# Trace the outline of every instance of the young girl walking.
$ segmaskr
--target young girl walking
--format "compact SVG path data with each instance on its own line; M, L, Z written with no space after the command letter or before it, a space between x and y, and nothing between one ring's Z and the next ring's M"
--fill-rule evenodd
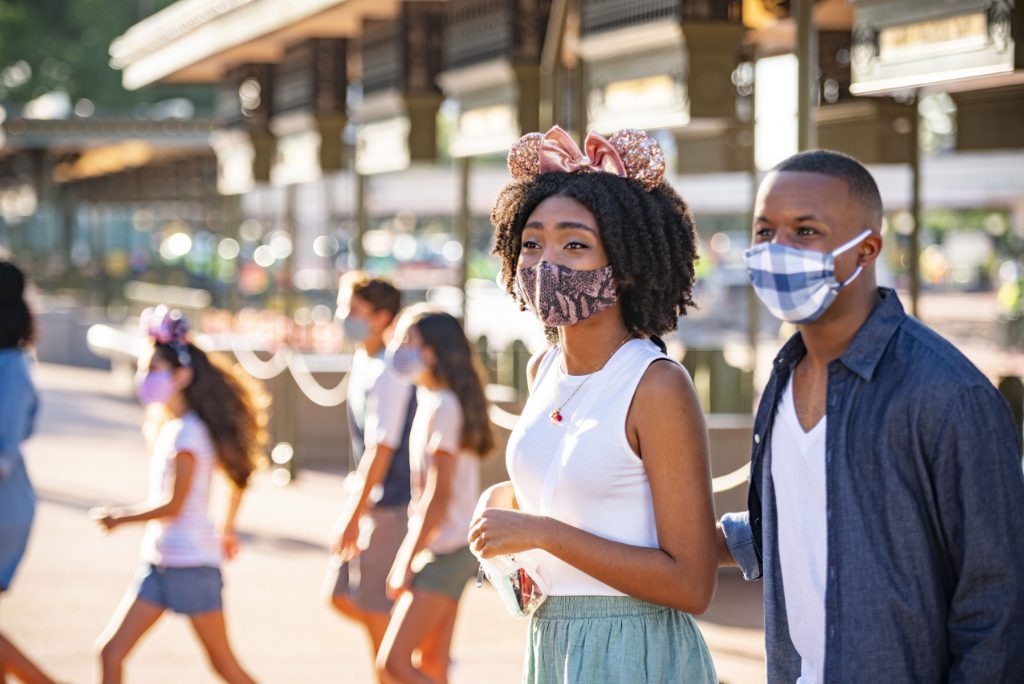
M450 663L450 647L459 599L468 580L475 575L477 564L467 544L466 534L480 490L479 460L494 448L481 376L470 345L458 321L448 314L420 306L407 310L400 319L390 354L393 367L417 385L417 408L410 436L410 458L412 493L408 531L388 578L389 591L398 597L376 664L382 681L395 684L445 684Z
M531 133L514 146L508 158L515 181L502 191L492 215L505 286L512 296L546 325L553 346L534 357L527 369L532 391L509 441L506 461L512 482L494 486L481 500L485 508L469 532L474 548L484 559L512 553L548 596L532 616L523 682L530 684L633 684L644 682L700 684L717 681L709 653L691 615L705 611L715 590L717 561L707 438L702 413L691 380L682 366L667 357L659 336L673 330L692 302L696 240L690 209L664 181L665 159L655 141L643 131L622 130L608 140L591 133L583 151L558 127L545 134Z
M167 609L188 616L214 670L227 682L248 683L253 681L238 663L229 643L222 605L221 561L233 558L239 548L233 525L247 481L263 457L266 416L264 395L222 362L189 342L187 321L179 313L161 306L145 311L140 322L151 344L140 357L136 381L139 399L147 409L146 433L152 442L148 501L128 508L98 508L91 514L106 531L128 523L146 523L141 553L143 567L100 639L100 656L103 684L120 683L123 662L134 646ZM218 533L209 515L210 490L215 469L227 476L231 486L227 509Z

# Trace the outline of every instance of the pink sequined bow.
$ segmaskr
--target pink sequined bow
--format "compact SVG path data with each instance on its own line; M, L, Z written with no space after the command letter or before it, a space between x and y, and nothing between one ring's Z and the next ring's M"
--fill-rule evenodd
M556 125L544 134L538 153L539 168L540 172L561 172L572 173L583 171L610 173L623 177L627 177L626 167L616 149L602 136L594 132L589 133L585 141L585 155L569 135Z

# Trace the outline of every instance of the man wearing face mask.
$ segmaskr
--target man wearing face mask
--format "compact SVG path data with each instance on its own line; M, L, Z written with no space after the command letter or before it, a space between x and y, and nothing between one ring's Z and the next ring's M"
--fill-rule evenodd
M1024 682L1024 481L1019 440L1007 405L988 380L955 347L906 313L893 290L876 286L875 262L881 250L882 205L877 186L865 168L853 159L834 152L811 151L786 159L766 177L756 198L752 247L745 256L755 292L775 316L798 325L800 330L779 352L755 418L748 512L725 515L719 525L719 564L740 566L746 579L764 578L768 682Z
M386 592L387 576L406 532L407 508L410 497L409 435L415 411L414 386L385 362L386 338L400 307L401 292L388 281L353 272L343 276L339 290L338 316L341 320L346 340L356 347L350 372L346 405L353 455L359 459L358 475L351 480L355 485L339 522L339 533L332 547L332 566L328 582L332 605L341 613L361 623L366 629L376 654L388 624L392 603Z

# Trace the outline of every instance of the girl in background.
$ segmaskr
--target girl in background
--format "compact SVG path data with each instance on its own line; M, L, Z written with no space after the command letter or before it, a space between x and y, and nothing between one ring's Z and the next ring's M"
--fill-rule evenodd
M0 261L0 596L10 588L12 579L25 551L34 515L36 499L19 445L32 434L38 405L37 397L29 373L26 350L34 340L33 319L24 297L25 277L18 267L7 261ZM52 681L5 637L0 633L0 683L7 673L29 684L46 684Z
M103 684L121 682L123 661L137 642L167 609L188 616L213 668L226 682L247 683L254 681L238 664L229 644L222 606L221 561L233 559L239 547L233 524L249 477L263 458L266 420L264 394L248 384L244 377L188 341L186 320L179 313L162 306L144 311L141 323L152 345L140 356L137 383L139 399L147 409L146 433L153 443L148 502L130 508L96 509L92 514L106 531L127 523L147 523L141 551L143 565L137 578L99 641ZM216 466L231 480L231 494L219 533L209 516L209 494Z
M467 581L475 575L478 564L468 547L466 535L480 489L479 460L494 448L483 384L471 347L458 321L451 315L420 306L406 310L399 322L390 356L393 367L417 385L417 408L410 437L410 459L412 491L408 532L389 576L389 589L398 599L377 660L378 673L383 681L398 684L447 683L451 642L459 599Z

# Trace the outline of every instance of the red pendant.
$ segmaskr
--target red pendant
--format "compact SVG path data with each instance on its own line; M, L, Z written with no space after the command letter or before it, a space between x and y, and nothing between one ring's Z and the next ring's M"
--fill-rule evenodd
M556 425L562 422L563 418L561 414L557 408L551 412L549 416L552 423Z

